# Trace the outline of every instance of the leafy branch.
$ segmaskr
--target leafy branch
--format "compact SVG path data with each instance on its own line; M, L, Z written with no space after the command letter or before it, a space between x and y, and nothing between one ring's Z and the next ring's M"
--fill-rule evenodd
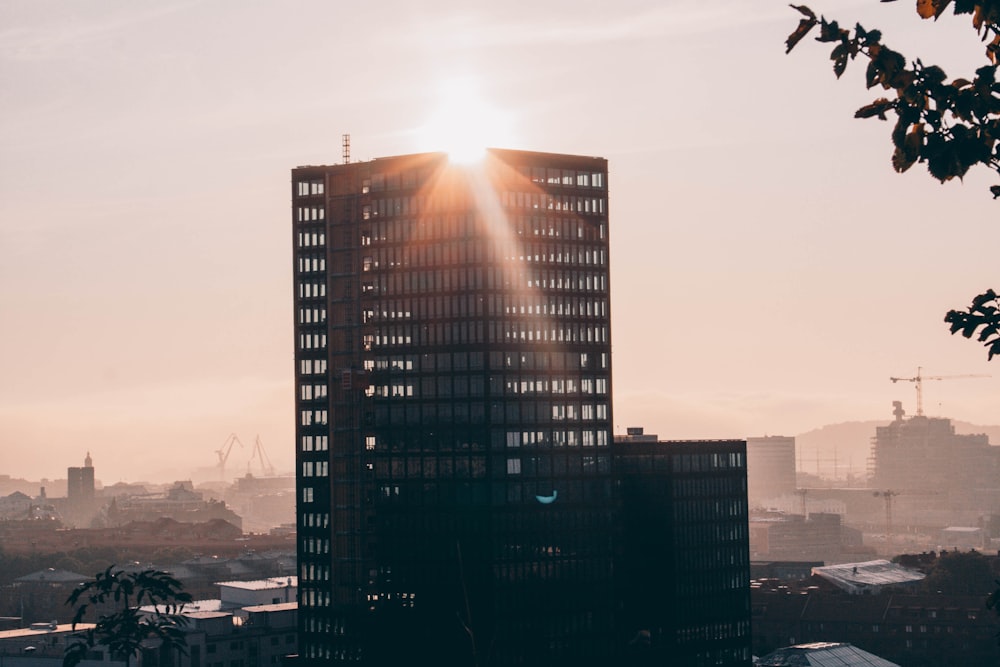
M890 113L896 117L891 136L893 147L891 162L895 172L903 173L917 163L925 163L931 176L943 183L955 178L962 179L971 167L981 165L1000 175L1000 85L997 81L997 68L1000 57L1000 0L916 0L916 11L921 18L936 20L951 6L955 15L972 15L972 27L985 46L985 56L988 63L978 68L972 78L957 78L950 81L942 68L915 60L908 65L906 58L883 43L880 30L867 30L857 23L852 31L815 13L806 5L790 5L802 16L797 27L786 39L786 54L818 27L816 41L834 45L830 55L835 76L840 79L850 62L861 56L868 60L865 75L867 89L878 87L889 92L855 111L855 118L877 118L888 122ZM968 339L974 336L988 348L988 359L1000 355L1000 301L992 289L975 297L969 310L950 310L945 317L953 334L960 333ZM989 187L994 199L1000 198L1000 184Z
M972 338L978 332L977 340L985 345L988 350L988 359L992 360L993 356L1000 356L1000 296L994 290L990 289L983 294L976 296L967 311L951 310L945 316L945 321L951 324L950 330L951 334L960 333L966 338Z
M83 583L71 593L65 604L76 606L73 622L74 631L92 606L104 607L112 603L116 611L101 615L94 627L75 634L75 641L67 647L63 662L64 667L74 667L86 658L88 651L99 645L107 646L113 656L120 656L128 666L132 657L138 654L144 641L150 638L157 638L164 644L185 653L186 639L182 629L188 619L180 615L184 604L191 601L191 595L182 591L181 583L163 571L149 570L129 573L110 566L105 571L97 573L93 580ZM153 612L142 612L140 606L153 606Z
M926 163L930 175L942 182L963 177L971 166L981 164L1000 174L1000 84L996 81L997 59L1000 54L1000 0L973 2L963 0L922 0L916 4L920 17L936 19L953 3L955 14L973 14L973 26L983 41L987 41L986 56L990 63L977 69L972 79L959 78L949 81L943 69L935 65L925 65L919 58L908 65L906 58L883 43L880 30L866 30L858 23L852 32L801 5L790 5L803 16L796 29L786 40L786 54L818 25L820 31L816 41L834 44L830 57L835 75L840 78L849 63L860 55L868 59L865 77L867 89L878 87L892 93L892 97L881 97L857 110L854 117L888 120L887 113L895 113L896 120L891 136L894 148L891 165L898 172L905 172L917 162ZM990 188L994 198L1000 197L1000 184Z

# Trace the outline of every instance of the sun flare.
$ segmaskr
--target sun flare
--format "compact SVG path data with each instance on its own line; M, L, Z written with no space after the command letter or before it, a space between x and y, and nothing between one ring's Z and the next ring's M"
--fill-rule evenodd
M452 79L441 84L436 95L436 106L425 124L416 130L421 150L446 152L453 162L470 163L480 160L489 146L509 147L512 134L509 114L494 106L481 96L476 80L471 78Z

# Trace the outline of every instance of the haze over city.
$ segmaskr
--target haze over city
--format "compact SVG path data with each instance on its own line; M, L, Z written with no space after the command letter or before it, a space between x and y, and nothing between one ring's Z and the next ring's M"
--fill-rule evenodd
M919 165L902 177L892 172L888 124L853 119L854 110L878 95L864 89L861 66L835 81L824 47L806 42L786 57L783 42L799 18L784 2L646 2L356 4L196 2L131 3L9 2L0 7L0 86L6 94L0 132L0 474L57 478L90 451L105 483L212 464L230 432L250 446L258 434L278 468L292 469L294 428L291 305L290 167L341 162L341 135L351 134L351 161L448 148L454 133L509 148L603 156L609 160L615 430L638 424L664 438L739 438L767 433L793 435L830 423L890 418L893 399L915 412L913 383L890 384L890 375L993 375L924 383L924 412L982 425L1000 422L1000 373L979 344L949 334L942 315L996 284L1000 215L987 190L990 173L971 172L963 184L937 185ZM969 73L981 63L981 44L968 38L967 20L944 17L934 26L891 4L825 1L812 7L840 20L881 28L886 42L910 57L941 64L951 77Z

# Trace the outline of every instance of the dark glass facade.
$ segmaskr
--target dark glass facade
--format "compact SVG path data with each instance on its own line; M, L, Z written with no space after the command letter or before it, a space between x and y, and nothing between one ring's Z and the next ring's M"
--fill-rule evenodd
M616 439L614 447L616 487L620 502L617 572L621 614L618 620L626 653L621 664L637 665L726 666L751 665L751 648L746 443L742 440L637 442L625 437Z
M609 664L616 644L612 574L611 366L606 160L596 158L492 149L481 166L465 168L450 164L443 153L402 156L351 164L297 168L292 171L294 270L300 661L372 664L553 665Z

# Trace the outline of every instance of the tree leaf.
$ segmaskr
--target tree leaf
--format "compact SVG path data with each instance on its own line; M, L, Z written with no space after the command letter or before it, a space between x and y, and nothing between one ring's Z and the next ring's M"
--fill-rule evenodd
M940 16L950 3L951 0L917 0L916 5L917 12L922 19L934 18L935 20Z
M873 102L858 109L855 113L855 118L867 118L875 116L882 120L887 120L885 112L895 107L895 103L885 98L878 98Z

